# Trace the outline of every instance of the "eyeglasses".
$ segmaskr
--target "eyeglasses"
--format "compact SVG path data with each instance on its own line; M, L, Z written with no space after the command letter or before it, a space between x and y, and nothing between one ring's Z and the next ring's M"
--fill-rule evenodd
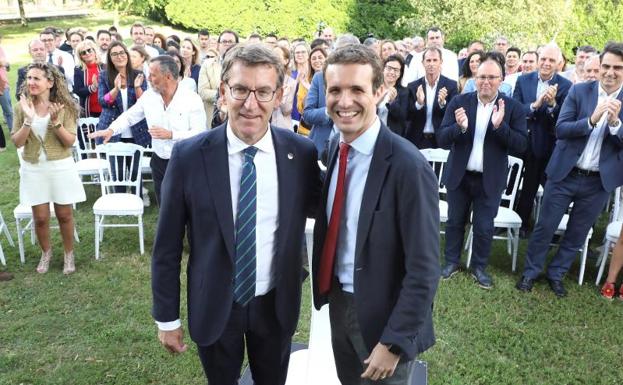
M485 81L485 80L490 82L495 80L501 78L501 76L495 76L491 75L487 76L481 75L483 76L476 76L475 79L479 81Z
M246 100L252 92L254 93L256 100L260 102L268 102L272 100L276 91L269 88L254 89L250 89L245 87L239 86L231 86L228 84L226 84L230 91L232 97L237 100Z
M125 57L128 55L124 52L126 51L120 51L118 52L111 52L110 54L111 58L124 57Z
M85 50L79 52L81 56L82 55L85 55L90 54L94 52L92 48L89 48ZM112 54L111 55L112 57Z
M392 72L396 74L399 74L401 70L399 69L401 68L396 68L389 66L385 66L384 69L389 72Z
M48 38L46 39L40 39L40 41L44 43L49 42L51 42L55 40L52 38Z
M206 55L206 58L214 58L217 56L213 55Z
M235 41L231 40L223 40L218 43L225 45L230 45L235 44Z

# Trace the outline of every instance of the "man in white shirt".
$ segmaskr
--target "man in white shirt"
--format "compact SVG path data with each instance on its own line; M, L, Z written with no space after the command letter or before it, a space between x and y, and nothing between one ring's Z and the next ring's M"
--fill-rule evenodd
M441 29L437 27L432 27L427 32L427 47L434 47L438 48L442 51L443 63L441 74L454 81L458 81L459 75L458 57L455 53L445 48L444 47L445 37ZM409 83L418 79L425 75L425 71L422 62L422 51L418 54L414 54L409 66L405 68L405 70L402 81L402 85L406 87Z
M219 90L221 99L228 110L228 123L179 143L174 148L162 188L162 202L152 261L153 316L158 326L160 341L168 351L178 354L186 350L180 318L180 276L184 234L187 230L190 250L187 268L188 282L188 322L191 339L196 343L205 374L210 384L237 385L246 349L253 380L257 385L283 385L286 379L292 336L296 328L300 306L302 262L300 255L306 217L315 211L320 185L320 178L315 147L311 141L292 132L269 126L269 120L273 110L280 103L283 93L284 68L279 57L264 44L252 44L232 48L224 61Z
M46 57L45 61L50 64L54 64L63 68L65 77L70 91L73 89L74 73L74 59L71 54L61 50L56 47L55 38L55 31L52 29L45 29L40 33L39 38L45 45L46 53Z
M103 63L106 64L107 51L111 43L111 35L109 31L103 29L97 31L96 39L96 43L98 47L99 51L99 56Z
M152 148L154 152L151 158L151 166L157 202L161 203L161 185L174 144L182 140L198 134L205 130L206 117L201 100L197 94L183 87L178 87L179 69L172 57L163 55L152 59L149 64L150 68L149 80L152 84L151 88L144 92L134 105L122 114L105 130L96 131L89 136L94 137L103 137L105 143L112 137L144 119L146 119L152 139Z
M139 46L144 48L152 59L159 55L159 51L155 48L147 44L145 37L145 29L143 25L139 23L136 23L131 26L130 31L131 37L135 46Z
M473 237L471 267L471 274L482 289L492 289L493 281L485 270L488 264L494 228L494 220L500 204L502 191L506 186L508 170L508 156L510 152L519 153L524 151L527 143L526 116L522 105L498 92L502 83L503 69L501 63L489 52L479 66L475 78L477 91L456 96L448 105L441 127L436 134L439 146L450 150L447 164L444 170L442 182L447 186L448 218L446 226L445 265L442 270L442 278L449 279L460 270L460 260L466 225L472 209Z
M598 218L613 190L623 184L623 160L621 153L623 146L623 129L621 123L623 113L621 109L623 78L623 43L610 43L604 49L600 57L600 81L579 83L572 86L562 106L556 125L557 142L546 169L547 181L545 185L541 212L527 248L525 268L521 279L516 286L518 290L526 292L531 291L535 280L544 268L550 242L565 212L573 204L566 230L557 252L547 267L546 277L551 289L557 297L564 297L567 293L562 282L566 273L576 258L577 252L582 246L590 229Z

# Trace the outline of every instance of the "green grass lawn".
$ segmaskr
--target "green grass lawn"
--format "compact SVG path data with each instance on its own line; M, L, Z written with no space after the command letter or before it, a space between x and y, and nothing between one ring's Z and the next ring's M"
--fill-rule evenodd
M53 231L54 256L48 274L40 275L34 271L41 253L37 247L27 243L25 265L19 263L17 248L11 248L4 237L0 237L10 271L16 275L14 280L0 284L0 384L59 384L68 385L119 384L136 385L141 384L188 385L205 383L194 346L185 354L173 357L160 347L156 337L156 328L150 315L150 255L158 212L153 206L145 210L146 255L138 253L138 232L133 229L107 229L102 249L102 259L95 262L92 205L99 194L99 186L87 186L88 201L78 205L75 215L81 242L76 244L77 272L68 278L62 275L62 248L57 229ZM511 273L511 258L506 255L504 242L494 242L490 271L495 279L495 288L489 291L480 290L464 272L448 282L441 282L436 299L434 316L438 343L420 358L428 362L430 385L516 384L531 385L605 384L616 385L623 383L623 336L620 325L623 319L623 303L602 301L593 283L596 273L594 262L589 260L584 286L577 286L578 267L576 263L565 282L570 294L566 299L557 300L544 283L537 284L532 294L521 294L513 288L519 275ZM0 209L15 239L12 211L19 201L18 164L14 146L10 143L6 152L0 154ZM3 45L13 59L12 82L14 86L17 68L27 62L26 45L28 40L48 22L31 23L28 30L22 31L18 26L2 27ZM307 342L310 310L308 281L306 281L301 320L294 340ZM105 14L78 22L93 30L113 24L110 15ZM593 237L593 246L600 244L606 219L602 219ZM522 240L518 270L522 268L526 242ZM77 24L76 19L52 23L64 27ZM127 28L136 18L121 18L121 25Z

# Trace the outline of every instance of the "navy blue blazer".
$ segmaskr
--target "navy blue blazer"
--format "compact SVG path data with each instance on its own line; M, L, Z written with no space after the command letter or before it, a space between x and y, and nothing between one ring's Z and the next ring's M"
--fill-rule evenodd
M387 107L388 111L387 126L395 133L403 137L405 136L409 122L409 117L407 112L408 108L408 100L409 98L408 89L399 84L396 84L397 96Z
M201 65L196 64L191 66L190 75L190 77L194 80L197 87L198 87L198 80L201 67Z
M369 351L378 343L398 345L409 359L426 350L435 343L432 316L432 306L440 275L439 264L440 247L439 242L439 227L438 188L437 179L430 165L414 146L382 125L375 145L363 194L356 238L354 284L354 299L357 316L364 341ZM322 250L328 226L326 208L330 179L338 157L338 141L337 136L330 144L327 177L325 181L314 230L313 277L317 277ZM313 279L314 303L317 310L328 301L328 297L318 294L317 279Z
M550 113L548 106L543 105L537 110L531 112L530 105L536 100L536 96L538 81L538 70L524 75L520 75L517 79L513 95L514 99L523 105L527 120L527 126L529 134L530 146L532 152L537 158L548 159L551 155L556 140L555 133L555 126L563 103L572 84L569 80L556 73L549 83L551 85L558 84L558 90L556 96L556 105Z
M306 97L303 115L303 119L307 124L312 126L309 137L314 143L320 157L324 152L333 127L333 123L326 113L326 105L324 80L322 72L318 72L313 77Z
M572 86L562 107L556 128L557 141L552 155L546 169L547 179L557 182L565 178L576 165L588 141L591 131L587 122L597 106L599 89L599 81L585 83L580 83ZM611 193L616 187L623 185L623 127L621 127L616 135L611 134L607 126L604 130L604 136L600 152L599 168L603 189ZM623 93L619 93L617 99L623 101ZM619 119L623 120L623 108L619 113Z
M162 198L152 258L153 318L162 322L172 321L180 318L180 277L184 235L188 234L190 249L187 265L187 301L189 330L192 340L201 346L213 344L222 334L230 314L233 301L233 292L235 245L235 232L230 187L226 131L226 125L218 127L177 143L173 149L162 185ZM308 139L284 129L271 127L277 165L278 182L278 227L275 237L275 252L272 270L275 299L275 313L284 335L292 335L296 328L300 308L302 261L300 255L306 217L315 213L320 190L320 175L315 147Z
M503 120L500 126L494 130L490 119L485 136L483 151L483 184L485 193L490 197L498 197L507 185L508 161L509 152L519 153L525 151L527 144L526 118L524 110L518 102L499 93L495 102L497 106L499 99L503 99L505 103L505 112ZM440 128L436 132L437 143L442 147L450 150L447 164L442 177L443 182L449 190L457 189L464 176L473 145L475 130L478 101L476 91L456 96L449 104ZM455 111L462 107L467 112L468 120L468 130L463 134L455 118Z
M407 86L408 90L407 114L410 121L405 137L418 147L421 147L423 139L423 130L426 123L427 107L426 96L423 107L418 111L415 105L417 98L417 88L421 85L426 95L426 86L425 78L423 77L412 82ZM432 118L433 127L435 130L440 127L447 106L454 97L458 94L457 83L454 81L442 75L440 75L435 93L433 105ZM439 90L444 87L448 90L445 107L441 107L438 102L438 96Z
M123 106L121 93L117 93L115 100L112 104L108 104L103 97L110 92L107 70L100 71L98 82L98 100L103 109L99 119L97 130L106 130L114 120L120 116L123 112ZM148 131L146 120L144 119L130 127L136 144L146 147L151 146L151 136ZM128 108L132 107L136 102L136 92L132 81L128 79L127 91L128 89ZM109 141L116 142L120 140L121 134L113 136ZM146 79L141 86L144 92L147 88Z

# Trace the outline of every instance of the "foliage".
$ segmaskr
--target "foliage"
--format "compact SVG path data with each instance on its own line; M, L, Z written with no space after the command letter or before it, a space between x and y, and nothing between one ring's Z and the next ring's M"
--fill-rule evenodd
M402 19L413 15L415 11L411 3L407 0L354 0L349 3L347 9L348 23L345 30L350 32L360 37L365 37L368 33L372 33L376 38L386 38L401 39L410 34L406 24L398 22Z
M169 2L169 0L101 0L101 3L104 8L123 12L136 14L141 16L148 17L154 20L162 22L166 22L167 20L164 8Z

